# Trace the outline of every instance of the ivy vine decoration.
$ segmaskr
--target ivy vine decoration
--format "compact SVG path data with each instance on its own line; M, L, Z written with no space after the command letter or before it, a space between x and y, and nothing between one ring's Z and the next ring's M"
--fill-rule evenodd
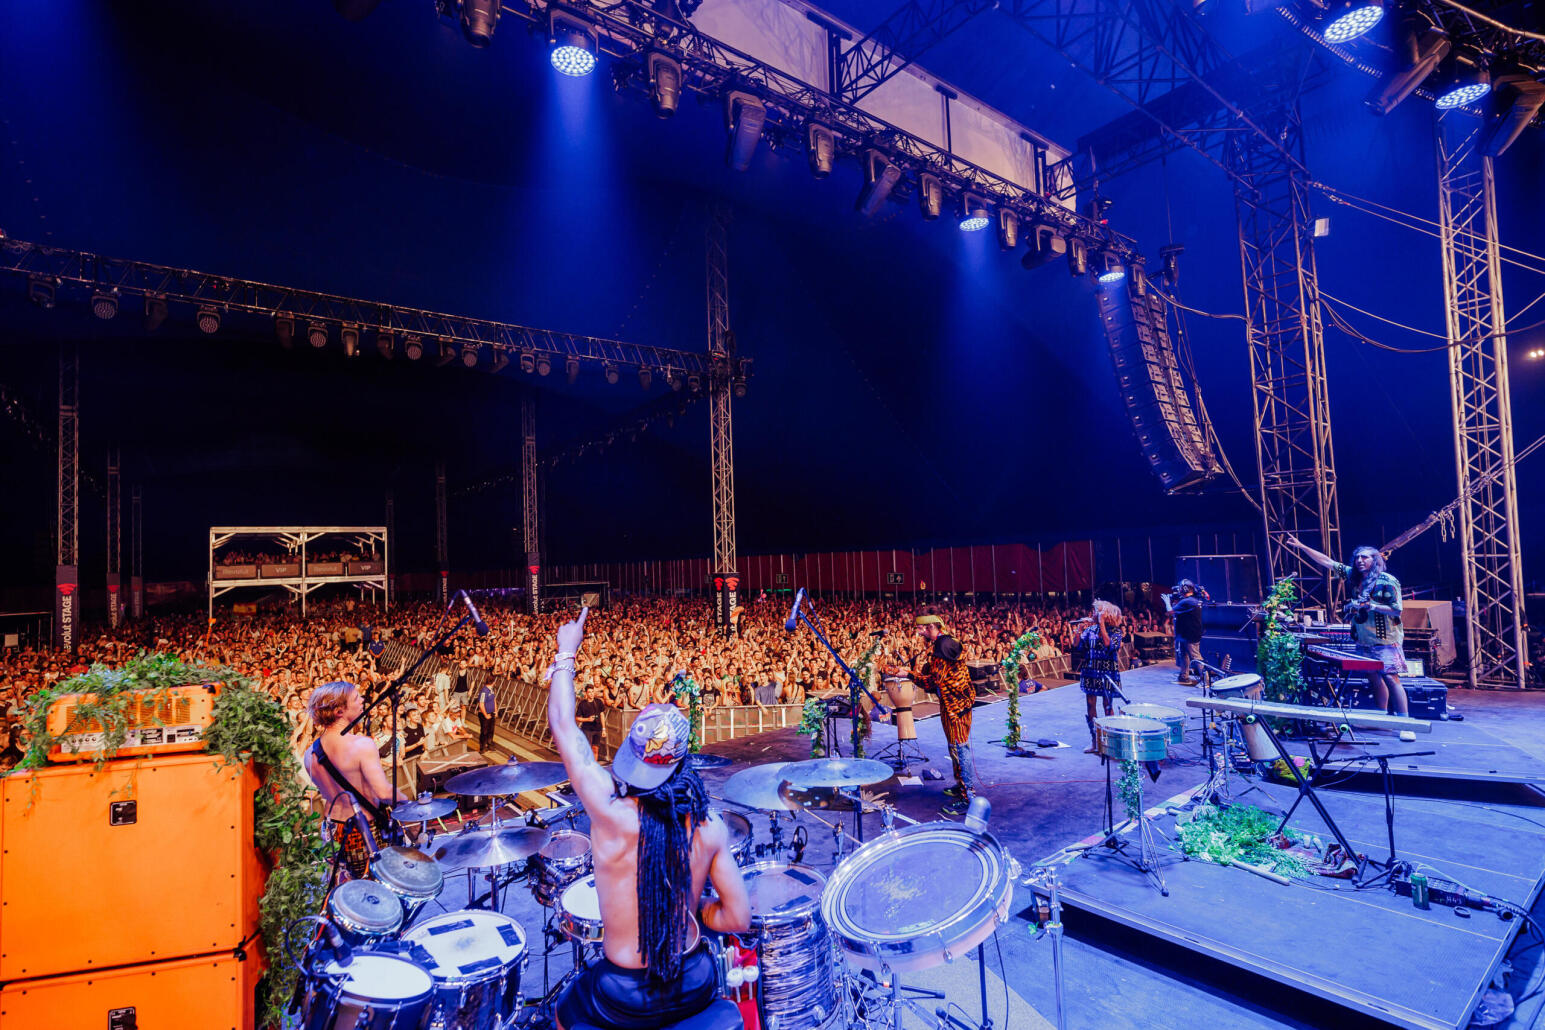
M1303 700L1302 657L1299 637L1288 630L1293 620L1297 592L1293 579L1285 577L1275 583L1264 605L1266 616L1263 635L1258 645L1258 669L1263 679L1264 693L1267 700L1286 703L1299 703Z
M1141 797L1140 763L1131 759L1123 759L1122 764L1122 774L1117 784L1118 794L1122 801L1128 820L1135 822L1142 814Z
M687 712L690 726L689 753L697 753L701 750L703 730L702 688L687 672L678 672L672 681L673 696L677 699L685 698L687 703Z
M869 686L883 638L876 638L870 646L859 658L853 667L859 682L866 688ZM868 711L860 704L860 725L853 735L854 758L864 758L864 741L872 733L872 723Z
M811 758L825 758L826 751L824 745L824 728L827 711L824 702L818 698L807 698L804 703L800 723L797 730L798 735L810 737L811 743Z
M1001 663L1004 678L1009 690L1006 734L1002 741L1009 750L1017 750L1021 742L1020 697L1017 675L1023 653L1029 650L1032 654L1040 642L1039 630L1031 629L1017 639Z

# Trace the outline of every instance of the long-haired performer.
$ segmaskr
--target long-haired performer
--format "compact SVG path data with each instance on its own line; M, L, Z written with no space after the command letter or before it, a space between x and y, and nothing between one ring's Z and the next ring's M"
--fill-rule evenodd
M1082 621L1086 623L1080 633L1077 645L1082 655L1080 670L1080 686L1086 697L1086 717L1091 743L1084 753L1097 753L1095 725L1097 699L1103 699L1104 715L1113 715L1113 698L1122 696L1119 668L1120 651L1123 640L1120 609L1105 600L1094 600L1090 617Z
M1400 679L1406 670L1403 654L1402 602L1400 583L1387 570L1384 556L1375 547L1361 546L1353 551L1350 565L1342 563L1288 535L1286 542L1300 551L1311 561L1345 580L1350 595L1342 612L1352 626L1358 653L1382 661L1383 671L1368 674L1378 709L1387 711L1392 695L1397 714L1408 715L1408 699Z
M560 1029L637 1030L680 1022L706 1009L717 997L716 966L708 948L699 944L694 912L714 932L738 932L749 928L750 902L722 820L709 814L706 789L687 761L691 725L674 704L650 704L637 714L609 772L600 766L575 719L574 664L588 610L583 608L577 619L562 626L557 633L558 653L550 669L548 712L552 735L572 784L589 817L597 895L604 928L603 960L588 967L560 997L556 1014ZM710 880L719 898L699 908L701 891Z

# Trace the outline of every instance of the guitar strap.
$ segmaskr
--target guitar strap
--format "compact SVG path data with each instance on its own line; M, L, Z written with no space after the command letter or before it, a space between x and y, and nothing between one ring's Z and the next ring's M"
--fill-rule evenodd
M379 802L371 800L342 774L326 753L320 738L311 745L311 753L329 774L333 780L353 796L362 809L369 817L378 834L389 832L391 824L386 812Z

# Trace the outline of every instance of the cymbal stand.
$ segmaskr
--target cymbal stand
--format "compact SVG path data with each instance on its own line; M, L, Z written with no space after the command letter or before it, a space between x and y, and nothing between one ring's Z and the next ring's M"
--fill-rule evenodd
M1118 760L1106 756L1104 761L1106 781L1106 831L1103 838L1088 845L1073 850L1095 854L1096 849L1107 848L1147 876L1161 895L1167 897L1169 892L1160 867L1158 846L1155 837L1157 831L1144 808L1142 780L1140 776L1136 779L1136 799L1137 817L1124 820L1120 826L1114 824L1114 793L1111 778L1111 765ZM1138 833L1137 853L1132 855L1132 842L1123 838L1123 832L1135 825Z

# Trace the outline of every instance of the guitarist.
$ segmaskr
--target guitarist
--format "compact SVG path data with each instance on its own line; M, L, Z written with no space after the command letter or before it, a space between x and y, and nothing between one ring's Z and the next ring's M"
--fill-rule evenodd
M361 734L345 734L341 731L363 712L363 699L356 685L340 680L314 688L309 701L309 711L320 736L305 753L305 770L324 798L324 811L332 839L341 842L341 854L351 879L368 877L374 842L367 839L364 821L354 818L356 811L363 813L377 839L384 842L391 830L390 809L392 802L410 800L402 791L393 791L382 766L380 756L372 737Z

